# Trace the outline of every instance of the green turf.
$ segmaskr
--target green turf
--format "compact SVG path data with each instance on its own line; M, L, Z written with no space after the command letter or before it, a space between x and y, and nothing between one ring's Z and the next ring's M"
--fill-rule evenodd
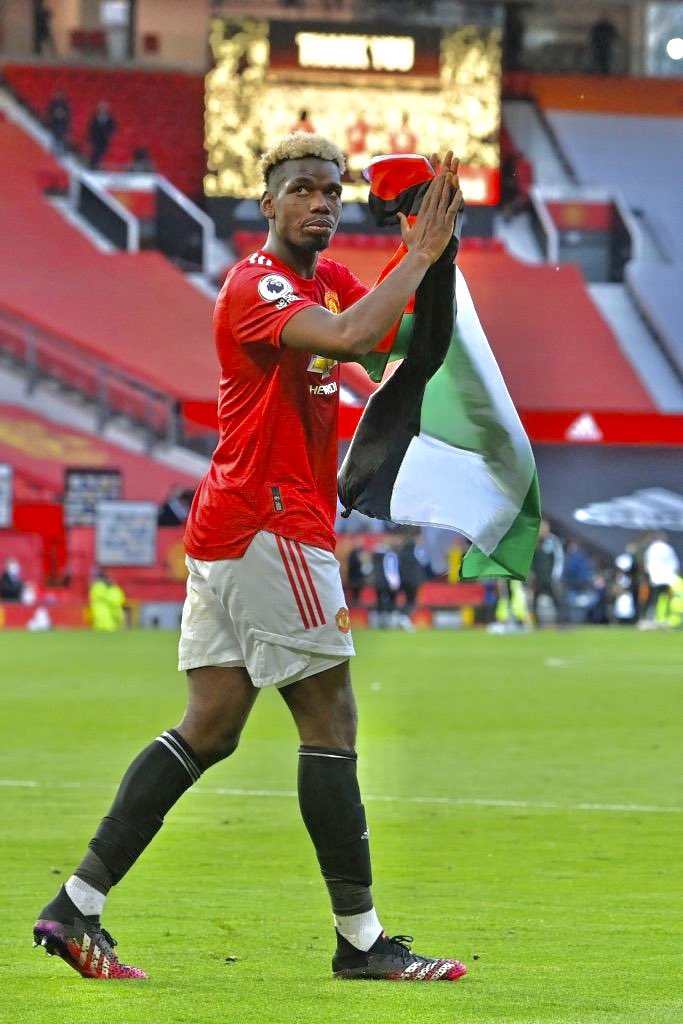
M331 931L325 893L294 799L297 740L283 703L274 691L260 697L236 756L209 772L170 814L162 833L109 902L105 923L119 939L124 958L149 970L150 981L138 983L85 982L59 962L30 947L30 930L37 912L78 860L128 761L153 735L178 721L185 685L175 671L175 636L164 632L102 636L78 633L0 634L2 855L2 927L0 931L0 1021L147 1024L158 1022L286 1024L418 1022L669 1024L683 1020L680 979L681 923L680 892L682 811L680 737L683 636L614 630L498 636L482 633L358 634L354 676L361 714L360 773L372 831L376 904L389 931L413 933L417 951L462 957L471 973L457 985L401 985L335 982L330 978ZM271 795L219 793L219 789L265 791ZM24 780L38 785L8 786L6 780Z

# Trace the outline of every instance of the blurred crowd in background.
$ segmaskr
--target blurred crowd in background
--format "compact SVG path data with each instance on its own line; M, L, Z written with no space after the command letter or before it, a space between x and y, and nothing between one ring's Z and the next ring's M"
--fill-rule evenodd
M645 532L612 561L600 552L590 550L576 539L554 533L549 523L544 520L527 582L485 580L483 602L476 610L476 621L489 626L495 632L523 630L535 627L622 624L654 629L679 628L683 626L683 580L680 558L665 532ZM350 608L364 607L371 611L370 623L381 628L411 629L420 584L435 579L457 583L460 564L469 543L461 536L435 528L396 527L387 532L387 524L369 520L353 512L351 519L338 521L340 559Z
M556 533L544 519L527 582L488 579L478 586L471 622L463 616L461 624L485 625L493 632L525 631L535 628L617 624L635 626L641 629L683 629L683 569L678 553L665 532L645 532L613 560L573 538ZM421 528L396 526L352 512L350 518L337 517L339 559L349 608L365 614L370 627L413 631L420 606L420 588L429 582L458 583L460 566L469 542L460 535L434 527ZM126 599L122 589L99 567L93 566L89 598L93 628L113 631L129 623L124 613ZM19 559L9 557L0 576L0 601L34 603L37 584L24 578ZM193 499L193 490L179 487L172 490L159 508L158 521L159 528L183 526Z

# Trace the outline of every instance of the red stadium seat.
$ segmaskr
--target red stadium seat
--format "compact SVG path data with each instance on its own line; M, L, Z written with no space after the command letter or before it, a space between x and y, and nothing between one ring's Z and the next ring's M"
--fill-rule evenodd
M87 51L89 42L88 31L79 28L71 30L70 35L70 45L71 49L82 53Z
M158 34L149 32L142 35L143 52L149 54L155 54L159 53L160 47L160 42Z
M39 117L43 117L53 93L59 88L67 94L72 108L71 138L74 144L86 153L88 124L97 100L105 100L110 104L117 128L104 166L119 168L131 162L134 148L145 145L158 170L188 195L197 196L201 193L205 167L203 142L204 88L202 76L177 72L173 73L116 68L85 68L26 66L6 64L2 71L11 88ZM71 35L72 48L82 52L105 49L103 32L75 29Z
M100 29L95 29L87 33L88 39L88 48L91 52L100 53L104 53L106 49L106 37L104 31Z

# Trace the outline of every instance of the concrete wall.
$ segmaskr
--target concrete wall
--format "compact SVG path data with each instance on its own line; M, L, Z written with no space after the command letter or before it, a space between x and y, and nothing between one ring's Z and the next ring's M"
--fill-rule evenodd
M138 48L138 58L145 64L167 64L202 71L207 68L207 45L209 14L208 0L138 0L137 26ZM157 57L144 57L141 40L145 32L152 32L160 36L160 51Z
M207 43L209 12L209 0L137 0L137 29L138 59L145 66L174 66L203 71L207 66ZM71 58L77 56L70 51L70 33L74 28L96 29L100 27L100 0L47 0L52 13L52 27L57 57ZM0 0L0 53L21 59L32 55L33 39L33 5L31 0ZM159 54L145 56L142 51L142 35L148 32L158 34L160 41ZM47 51L44 56L52 57Z
M0 52L18 57L28 56L33 53L33 5L31 0L0 0ZM51 23L57 56L67 56L69 49L69 32L82 24L82 0L47 0L52 13ZM97 19L90 27L96 27L99 23Z
M0 0L0 48L3 52L28 54L32 52L33 32L32 7L30 2L19 0Z

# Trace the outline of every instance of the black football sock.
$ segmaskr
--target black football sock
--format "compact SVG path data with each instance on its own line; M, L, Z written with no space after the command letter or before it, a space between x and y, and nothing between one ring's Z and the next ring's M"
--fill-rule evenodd
M137 756L125 774L109 813L102 821L83 860L75 872L76 876L104 894L125 875L162 826L165 815L181 796L202 774L203 768L196 754L176 730L171 729L160 736Z
M374 908L370 887L372 883L368 832L364 809L361 800L356 771L357 756L354 752L341 749L301 746L299 753L298 790L301 813L314 845L323 877L326 883L335 915L348 916L366 913Z

